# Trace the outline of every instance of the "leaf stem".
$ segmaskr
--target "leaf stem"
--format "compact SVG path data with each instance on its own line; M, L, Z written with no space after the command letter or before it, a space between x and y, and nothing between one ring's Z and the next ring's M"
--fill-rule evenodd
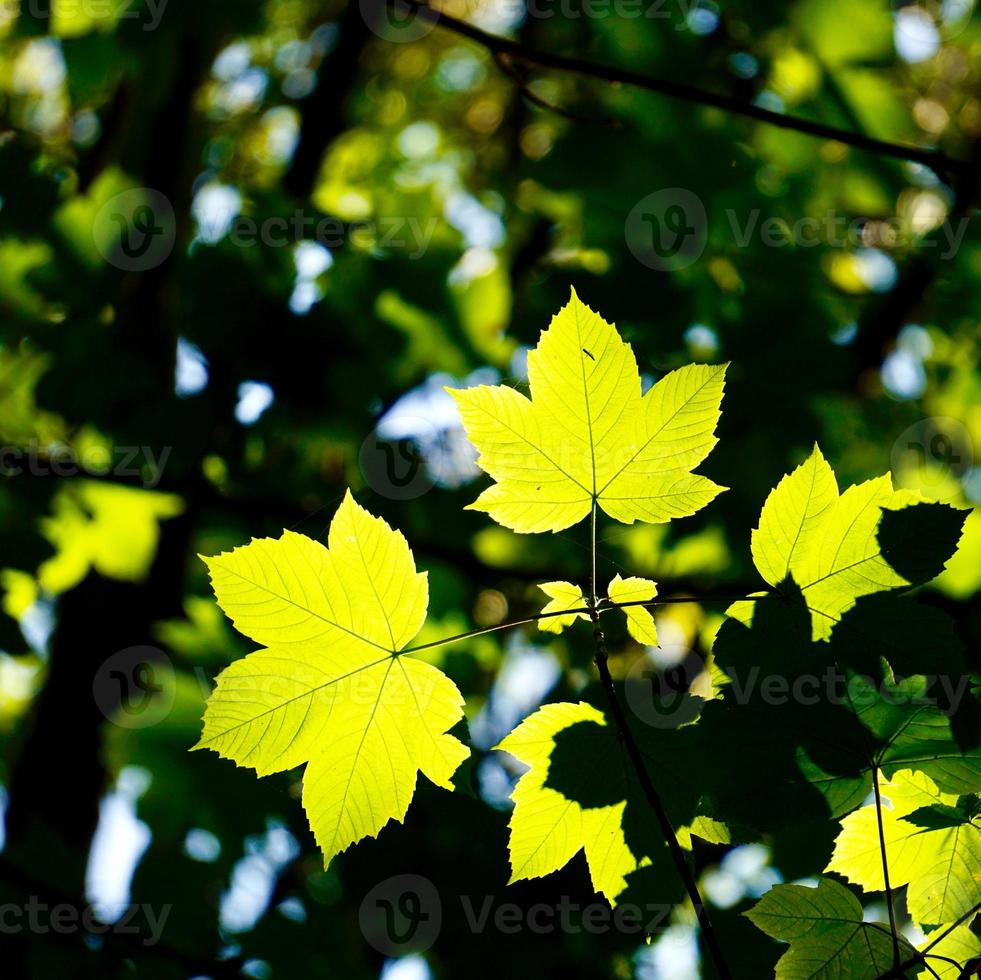
M589 610L596 649L595 661L609 705L618 736L626 751L648 803L655 814L676 868L691 901L706 944L721 980L731 980L731 976L720 944L686 857L678 841L676 832L645 765L642 754L631 730L609 669L605 637L600 624L600 613L597 607L596 592L596 505L594 500L591 525L592 578L589 599Z
M897 967L882 975L876 980L888 980L895 977L903 977L906 970L924 961L929 952L959 926L973 918L981 909L981 902L979 902L961 916L952 924L947 927L928 944L911 957L903 962Z
M892 891L890 883L884 827L882 812L882 804L879 780L879 769L876 764L872 770L878 832L886 899L893 950L893 965L895 969L899 969L901 960L899 942Z
M540 620L577 613L589 614L589 606L583 606L570 609L539 613L529 617L522 619L475 629L401 650L400 655L409 654L490 633L536 622Z
M981 910L981 902L979 902L965 913L920 951L921 954L925 955L937 945L959 926L969 920Z
M597 602L597 504L594 496L591 512L591 524L590 545L591 567L590 594L590 608L592 613L595 613Z
M676 597L658 598L647 600L634 600L623 602L607 599L601 600L608 604L606 608L600 609L600 613L607 611L610 607L620 609L637 606L645 606L652 607L665 604L686 603L693 602L702 603L717 602L730 603L746 601L756 601L762 599L783 598L777 592L768 592L760 595L719 595L699 597L690 597L686 596Z
M474 629L437 640L431 641L398 651L399 655L409 654L465 640L474 637L533 623L545 619L573 614L591 614L589 605L562 610L540 613L521 619ZM752 596L734 596L726 595L697 597L683 596L619 602L609 599L603 599L604 606L596 611L601 615L613 609L621 609L636 606L654 607L659 605L681 603L693 603L755 601L766 598L780 598L775 592ZM592 580L592 589L595 594L595 569Z

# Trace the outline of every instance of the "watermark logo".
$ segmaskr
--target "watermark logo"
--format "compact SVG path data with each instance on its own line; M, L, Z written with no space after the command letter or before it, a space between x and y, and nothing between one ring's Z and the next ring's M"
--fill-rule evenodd
M96 672L93 682L93 698L104 716L118 726L129 729L147 728L162 722L172 709L176 696L175 675L172 663L163 651L148 645L137 645L119 651L107 659Z
M748 248L756 239L767 248L814 248L821 245L837 249L855 249L867 247L938 249L941 260L953 259L960 248L969 223L969 218L962 218L954 224L945 219L928 235L918 233L906 222L896 217L849 216L830 209L820 216L810 215L791 221L779 216L764 216L760 209L754 207L741 216L735 209L726 209L725 214L732 242L738 248Z
M688 31L703 35L713 33L719 22L718 8L712 0L463 0L453 9L456 16L469 20L478 19L514 23L523 18L534 20L641 20L669 22L675 31ZM415 41L432 31L440 12L426 0L416 4L403 0L359 0L363 18L373 32L387 41ZM427 11L420 13L421 6L427 7Z
M421 13L416 6L403 0L359 0L359 7L365 23L374 34L388 42L405 43L416 41L428 35L434 28L438 19L438 12L434 10Z
M864 249L934 249L939 258L945 261L955 257L963 243L969 222L966 216L953 221L947 214L945 204L938 198L929 206L937 212L916 221L899 216L855 216L831 209L820 215L806 215L792 220L782 215L768 215L758 207L742 211L730 207L724 211L724 222L717 223L717 233L727 244L740 249L751 247L812 249L821 246L849 251ZM704 202L691 191L681 188L668 188L646 195L632 208L625 221L625 240L629 250L641 264L658 271L675 271L686 268L700 258L707 245L708 218Z
M857 711L883 702L895 706L935 707L947 717L954 717L970 688L970 676L924 675L924 685L894 685L869 675L843 673L834 666L828 666L822 673L789 675L765 672L755 665L747 670L725 669L730 681L724 688L723 697L739 705L762 704L772 707L794 706L805 709L822 705L844 706Z
M707 215L702 201L691 191L683 188L666 188L647 195L632 208L625 221L625 239L629 250L640 263L656 271L677 271L692 265L703 253L707 240Z
M615 19L619 21L643 19L670 22L676 31L692 31L698 34L709 34L716 28L719 19L716 6L711 0L497 0L513 18L524 12L526 6L529 18L546 20L561 16L563 21L582 19L591 20Z
M938 500L948 499L958 494L960 481L973 466L973 443L967 427L958 419L937 416L922 419L908 427L895 441L891 457L891 468L894 473L915 473L916 484L924 494Z
M386 956L402 955L408 952L424 953L435 943L440 931L442 920L442 908L439 893L432 882L420 875L402 874L385 880L370 890L362 901L359 913L359 923L366 941L376 950Z
M104 204L97 214L93 227L93 235L96 247L105 260L118 269L129 272L142 272L158 267L170 256L176 242L176 222L173 207L164 194L148 188L136 188L117 194Z
M359 454L359 464L366 482L379 495L391 500L407 500L419 498L433 487L451 451L447 434L425 418L400 414L399 429L405 432L411 431L412 435L387 434L376 429L363 441Z
M678 656L668 658L670 662L658 664L646 653L635 660L625 677L624 690L628 706L637 718L651 727L662 729L674 729L697 719L703 703L702 699L691 693L692 686L704 673L705 665L699 654L689 650L678 650Z
M585 934L598 935L614 933L652 936L668 923L672 905L649 903L642 906L628 902L621 902L614 909L604 902L594 902L583 905L563 895L555 904L537 903L527 907L512 902L498 903L492 895L486 895L479 905L469 896L460 896L461 905L468 928L474 935L493 930L506 936L526 932L538 935L549 935L559 932L571 935Z
M269 248L281 248L312 240L331 250L340 248L347 244L364 251L379 249L404 251L412 261L421 258L427 251L439 223L437 218L431 217L424 221L416 216L380 216L376 219L363 219L346 222L334 217L324 217L296 209L291 216L276 215L257 221L250 216L232 214L226 211L217 211L200 222L205 240L216 242L224 236L223 228L228 227L228 242L235 247L250 248L260 245Z
M615 933L631 936L653 935L670 923L671 904L650 903L642 905L623 901L614 908L602 900L583 904L563 895L553 903L535 903L527 906L512 902L502 902L494 894L474 895L453 896L453 904L459 901L459 920L472 935L493 933L507 936L523 933L546 936L558 933L599 935ZM433 882L419 875L405 874L387 879L371 889L362 902L359 919L363 935L371 946L386 956L397 956L412 952L423 952L432 947L438 938L443 917L442 903Z

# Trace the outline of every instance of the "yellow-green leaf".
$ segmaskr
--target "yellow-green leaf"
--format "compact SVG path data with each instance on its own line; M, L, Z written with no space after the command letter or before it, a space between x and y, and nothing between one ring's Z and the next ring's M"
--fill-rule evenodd
M809 458L790 474L786 475L769 495L761 512L759 527L753 530L751 538L753 559L763 578L773 586L778 586L813 548L822 520L839 498L834 472L816 445Z
M546 705L523 722L495 748L512 754L531 768L519 780L512 794L515 807L510 820L510 842L511 882L545 876L561 868L580 850L584 850L594 888L612 901L624 889L628 873L649 863L646 858L636 859L627 845L621 826L626 800L607 806L586 808L547 785L550 759L559 733L582 721L606 725L605 716L590 705L581 702Z
M479 464L495 481L470 508L484 511L500 524L522 533L562 530L582 520L595 504L618 521L658 523L693 514L724 489L690 471L714 448L726 366L691 365L666 375L643 397L635 356L613 326L581 302L573 290L569 303L556 315L527 360L531 399L507 386L484 386L452 391L469 438L479 451Z
M724 844L728 845L732 843L732 834L730 828L725 823L706 816L699 816L687 827L678 828L677 835L680 843L685 850L692 850L694 845L692 838L696 837L713 844Z
M927 505L911 490L894 490L888 474L851 487L839 495L834 473L816 445L810 457L789 475L785 476L767 498L752 537L753 558L763 578L778 590L790 577L811 611L813 639L826 639L843 614L864 596L917 584L936 575L955 548L965 513L940 505ZM913 506L919 506L927 513L911 518ZM883 528L887 529L886 537L892 548L883 542ZM891 524L886 518L902 512ZM896 523L910 525L895 530Z
M888 859L890 884L895 887L908 884L907 906L914 921L929 926L954 921L981 901L981 815L977 806L965 807L956 795L941 792L931 778L923 772L903 770L881 786L881 792L891 805L882 807L882 825ZM845 817L827 870L837 872L869 892L885 890L876 808L873 803Z
M960 980L963 975L961 967L957 964L965 964L974 959L981 957L981 939L966 925L960 925L949 932L926 953L931 970L923 970L916 975L918 980ZM946 932L947 927L942 927L934 934L941 935ZM929 946L931 939L929 934L922 946Z
M543 614L560 613L564 610L582 609L587 603L580 587L564 581L555 581L541 584L538 587L552 600L541 609ZM573 612L566 615L549 615L537 621L539 629L547 632L560 633L578 619L589 620L588 615L582 612Z
M331 523L327 546L287 530L281 538L256 540L232 552L206 559L218 602L241 632L267 647L232 664L220 675L205 712L203 737L195 748L208 748L263 775L304 765L303 804L326 863L354 842L377 833L390 821L404 819L420 772L437 785L450 789L452 775L470 751L447 731L462 717L462 697L454 684L434 666L399 654L423 625L428 603L427 575L418 573L404 536L359 506L348 492Z
M617 603L642 602L651 600L658 594L655 582L639 577L629 577L625 579L618 574L610 583L608 589L608 599ZM658 641L656 628L652 613L645 607L640 605L628 606L622 610L626 616L628 631L637 642L649 646L658 646Z
M141 581L146 577L155 556L160 535L160 522L183 513L184 502L175 495L88 480L67 485L55 495L52 516L41 521L42 533L55 549L55 554L42 563L38 571L38 583L45 592L62 593L74 588L92 569L104 576L125 581Z

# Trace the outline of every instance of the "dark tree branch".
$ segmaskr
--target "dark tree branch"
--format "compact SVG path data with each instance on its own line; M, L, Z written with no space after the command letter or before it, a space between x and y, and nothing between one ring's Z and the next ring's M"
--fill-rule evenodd
M631 731L608 666L608 655L597 609L593 604L590 611L596 648L595 661L607 699L618 737L626 752L648 803L655 815L677 871L683 882L694 909L697 920L716 969L722 980L732 980L724 954L692 872L677 838L676 832L645 766L643 757Z
M676 832L645 765L642 754L631 730L608 666L608 656L596 596L596 504L594 499L591 520L591 576L588 603L596 650L595 661L607 699L618 737L628 756L648 803L655 815L677 871L691 901L708 950L721 980L731 980L731 976L719 939L715 932L694 876L677 838Z
M880 852L884 882L884 886L893 951L893 968L898 968L901 960L898 934L896 922L893 893L890 882L882 809L882 802L879 781L879 769L876 765L872 771Z
M494 59L499 68L515 82L521 94L531 105L569 120L573 122L618 128L620 124L618 120L597 116L593 116L577 113L552 103L533 92L514 61L506 54L496 54Z
M906 970L924 962L926 956L931 955L930 951L959 926L971 920L981 909L981 903L977 903L952 924L948 926L935 937L931 939L930 943L896 967L881 975L877 980L902 980L906 974ZM971 966L970 962L965 969Z
M420 18L481 45L497 59L506 56L516 61L616 84L621 84L660 94L686 102L717 108L772 125L821 138L834 140L864 151L921 163L939 172L950 174L973 170L973 163L952 158L939 151L889 142L814 121L786 115L730 96L705 90L683 83L536 49L490 33L430 6L422 0L389 0L391 4L403 3L416 11Z

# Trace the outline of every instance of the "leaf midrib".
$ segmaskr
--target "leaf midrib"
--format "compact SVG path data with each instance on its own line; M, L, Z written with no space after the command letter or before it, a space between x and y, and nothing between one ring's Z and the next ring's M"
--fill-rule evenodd
M392 655L398 652L393 648L388 648L312 610L288 596L284 596L265 585L258 583L225 564L221 564L222 570L237 577L243 581L264 592L288 604L296 607L316 618L367 644ZM286 641L287 643L296 641Z
M543 447L537 444L483 406L475 406L481 411L510 432L518 439L523 442L537 452L560 473L572 482L586 493L591 494L592 492L550 456ZM534 407L534 401L530 400L527 405Z
M340 829L353 776L358 767L361 752L368 733L373 723L393 664L397 658L393 657L379 686L379 690L366 725L359 741L358 746L351 764L343 795L342 795L330 847L324 852L332 857L335 853L335 847Z
M647 438L634 454L606 483L597 493L597 497L601 496L619 477L623 475L637 458L661 433L670 422L689 405L692 400L712 381L717 377L719 372L725 369L720 367L699 386L671 415L664 419L656 431ZM632 499L630 498L606 498L610 499ZM645 399L641 397L641 407Z
M354 670L329 680L308 690L302 694L296 695L273 706L206 739L201 739L194 749L204 748L209 743L225 736L268 715L281 710L287 706L306 697L310 697L322 690L363 671L379 665L390 659L396 659L396 655L390 655L360 666Z

